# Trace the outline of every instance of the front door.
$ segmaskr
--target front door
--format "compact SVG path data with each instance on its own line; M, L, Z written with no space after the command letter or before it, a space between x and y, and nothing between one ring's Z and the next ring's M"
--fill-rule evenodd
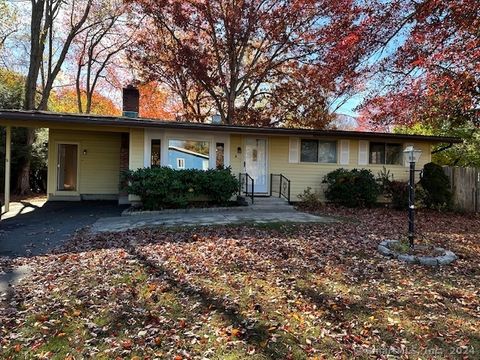
M57 191L63 191L74 192L78 191L77 186L77 179L78 157L78 145L74 144L58 144L57 175Z
M245 172L249 174L254 180L254 193L267 193L267 154L266 139L263 138L247 137L245 149Z

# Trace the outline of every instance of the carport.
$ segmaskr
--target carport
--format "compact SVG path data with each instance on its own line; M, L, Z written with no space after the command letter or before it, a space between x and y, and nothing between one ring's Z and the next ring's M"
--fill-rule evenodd
M65 201L96 200L107 200L120 201L123 194L119 191L120 172L130 167L130 125L136 125L134 120L129 120L127 125L110 117L93 117L85 115L61 114L37 111L0 110L0 126L4 126L6 130L5 163L5 194L1 202L5 205L4 212L10 211L11 196L10 189L12 173L12 129L16 127L21 128L45 128L49 131L48 154L48 177L47 192L48 200Z

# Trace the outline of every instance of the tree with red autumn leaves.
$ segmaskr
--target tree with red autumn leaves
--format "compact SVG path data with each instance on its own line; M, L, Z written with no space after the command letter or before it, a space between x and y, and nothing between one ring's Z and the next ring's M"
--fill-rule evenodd
M460 166L480 166L480 3L475 0L452 0L448 1L432 0L414 1L393 0L377 4L373 9L378 19L383 19L384 27L379 53L374 56L378 61L372 67L371 72L378 78L370 83L371 93L361 108L360 118L371 125L384 130L393 128L397 131L423 134L456 136L463 139L463 143L434 155L434 160L440 164Z
M418 123L443 127L453 127L468 124L478 128L480 124L480 14L480 3L475 0L428 0L418 1L392 0L377 5L373 9L377 16L384 19L385 33L378 62L372 69L382 78L362 108L362 116L378 124L385 125L395 124L408 125Z
M262 125L275 123L320 127L329 122L333 106L354 89L355 82L361 75L360 65L374 45L372 34L375 24L363 7L353 0L323 1L315 0L159 0L130 0L138 5L139 12L148 16L148 22L143 33L139 35L131 55L140 68L144 78L164 83L182 100L184 116L191 120L202 121L208 116L218 112L223 123L245 123Z

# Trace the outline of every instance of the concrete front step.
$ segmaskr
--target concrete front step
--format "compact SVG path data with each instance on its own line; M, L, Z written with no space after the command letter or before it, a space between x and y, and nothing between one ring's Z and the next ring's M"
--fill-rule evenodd
M293 206L288 203L284 198L272 197L254 197L254 204L249 204L249 208L253 210L276 211L282 212L285 211L293 211Z
M256 202L263 203L288 203L286 199L277 197L254 197L254 201Z
M254 204L262 205L275 206L289 206L289 203L286 201L266 201L262 200L254 199ZM252 201L249 201L249 205L251 202Z
M287 205L289 206L280 206L282 207L274 206L265 206L251 205L247 208L252 212L259 212L268 213L273 212L278 213L291 212L295 210L293 206Z

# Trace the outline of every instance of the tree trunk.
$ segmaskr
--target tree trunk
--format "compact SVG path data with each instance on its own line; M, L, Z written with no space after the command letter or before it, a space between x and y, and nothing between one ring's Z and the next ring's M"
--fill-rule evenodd
M31 33L30 50L30 56L29 69L25 84L25 95L24 110L34 110L36 107L36 101L37 81L40 69L44 47L45 34L41 34L42 22L44 16L45 4L44 0L32 1ZM29 150L20 168L17 179L17 187L15 192L22 195L30 193L30 150L35 140L35 129L27 128L26 141L23 145Z
M28 194L31 192L30 181L30 168L31 160L30 155L32 146L35 140L36 129L32 128L26 128L26 139L25 145L28 150L25 158L23 162L17 178L17 187L15 193L22 195Z

